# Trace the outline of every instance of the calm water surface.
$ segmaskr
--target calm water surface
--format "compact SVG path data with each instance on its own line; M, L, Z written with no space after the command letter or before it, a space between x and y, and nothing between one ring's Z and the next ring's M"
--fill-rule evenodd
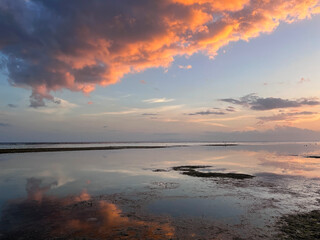
M228 239L238 236L248 239L269 239L277 218L283 214L308 211L320 208L320 159L305 157L309 155L320 155L320 143L242 143L238 146L226 147L200 146L204 143L189 144L185 147L154 149L136 149L105 151L92 151L6 154L0 155L0 200L1 214L0 239L32 239L27 237L33 236L33 239L48 239L59 236L66 239L84 236L93 239L116 238L120 239L135 238L163 239L183 237L189 239L198 238L207 239L218 236ZM204 165L211 166L198 171L209 172L231 172L255 175L254 179L212 179L187 176L170 168L182 165Z

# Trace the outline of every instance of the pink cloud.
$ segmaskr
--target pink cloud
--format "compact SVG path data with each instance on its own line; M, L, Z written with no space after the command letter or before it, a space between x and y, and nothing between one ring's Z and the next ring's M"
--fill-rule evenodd
M143 3L139 1L129 1L125 4L118 1L67 1L19 0L15 1L3 0L0 4L0 51L5 56L6 68L9 82L14 86L32 89L31 106L36 107L44 106L46 101L55 101L52 92L64 89L82 92L87 95L94 90L97 85L104 86L117 83L124 75L140 72L146 69L159 67L168 68L174 60L174 56L181 55L189 56L200 51L212 57L216 55L219 49L233 41L246 40L256 37L263 33L270 33L282 22L291 23L298 20L308 18L320 12L319 0L272 0L268 1L254 0L219 0L215 1L203 0L166 0L162 1L150 0Z

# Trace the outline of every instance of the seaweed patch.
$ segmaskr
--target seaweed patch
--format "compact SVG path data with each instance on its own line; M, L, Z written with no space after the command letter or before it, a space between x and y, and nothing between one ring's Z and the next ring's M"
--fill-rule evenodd
M320 239L320 210L315 210L308 213L296 214L287 215L280 218L279 223L278 221L280 234L278 234L277 239L284 239L288 240L301 239L316 240Z
M181 174L195 177L210 178L225 178L242 179L246 179L255 177L253 175L238 173L231 173L211 172L202 172L195 170L197 169L201 169L210 167L212 166L200 165L194 165L192 166L180 166L172 167L172 169L176 171L180 171Z

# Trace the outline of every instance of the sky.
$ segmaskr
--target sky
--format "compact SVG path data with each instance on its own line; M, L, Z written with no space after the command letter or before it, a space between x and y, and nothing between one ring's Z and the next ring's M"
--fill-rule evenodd
M320 0L313 0L118 0L71 0L67 1L59 0L0 0L0 142L51 141L303 141L320 139Z

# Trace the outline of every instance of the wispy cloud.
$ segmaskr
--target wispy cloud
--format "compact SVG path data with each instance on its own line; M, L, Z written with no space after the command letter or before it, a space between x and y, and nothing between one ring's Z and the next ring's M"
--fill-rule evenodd
M272 129L268 129L263 131L252 130L248 131L243 131L221 132L207 132L208 136L211 138L219 139L221 141L242 141L245 139L248 141L286 141L289 139L292 141L318 141L320 136L320 132L311 130L292 127L284 126L276 126Z
M128 98L134 96L131 94L126 94L122 96L119 97L122 98Z
M64 114L77 107L79 106L66 100L60 98L56 98L56 102L57 101L60 103L58 104L52 104L54 103L49 104L46 108L33 108L28 111L31 111L38 112L48 114Z
M140 115L147 116L157 116L159 114L153 113L144 113Z
M188 115L224 115L227 113L220 111L214 111L208 110L206 111L201 111L193 113L189 113Z
M218 123L214 120L208 119L210 120L206 119L189 119L185 122L194 123L199 123L212 126L227 128L228 127L224 124L220 123Z
M132 114L147 115L156 114L153 112L157 112L158 115L160 111L161 112L167 112L179 109L183 107L185 105L169 105L171 106L166 106L150 108L133 108L127 109L120 111L115 111L109 112L111 111L106 112L102 112L90 114L83 114L83 116L95 116L112 115L127 115Z
M222 121L223 123L228 122L237 121L241 119L251 119L255 116L253 115L239 115L241 116L227 117L220 117L206 118L202 118L200 117L193 119L194 118L186 119L186 121L195 122L200 122L198 123L205 122L209 122L214 123L221 124ZM224 126L226 126L225 124Z
M7 127L12 126L10 124L6 123L1 123L0 121L0 127Z
M302 77L298 82L300 84L308 82L312 81L308 78L306 78Z
M254 94L250 94L245 96L238 99L231 98L221 99L219 100L221 101L234 104L236 105L240 105L252 109L250 110L262 111L275 109L286 108L294 108L304 106L313 106L320 105L320 102L318 98L303 98L290 100L288 99L276 98L270 97L266 98L258 97L258 96Z
M76 0L60 1L45 1L33 0L23 1L1 0L0 5L0 46L1 52L5 57L5 68L11 83L15 86L33 89L30 98L32 108L45 106L46 101L52 102L56 100L50 93L63 89L82 92L87 94L93 91L97 85L105 86L117 83L124 75L143 71L149 68L160 67L167 69L177 56L185 55L190 56L195 53L202 52L212 57L216 55L219 49L232 42L251 39L265 33L269 33L275 30L281 22L291 23L319 13L319 0L275 0L265 1L233 0L229 1L221 0L168 0L164 1L150 0L145 5L138 1L127 1L123 3L114 0L96 1L80 1ZM42 26L51 26L46 29Z
M188 115L194 116L197 115L225 115L236 111L236 109L234 107L230 106L226 107L228 108L213 108L208 110L202 111L198 111L193 113L185 114Z
M228 106L225 110L229 112L236 112L236 109L234 107L230 106Z
M184 65L186 66L182 65L177 66L181 69L192 69L192 66L190 65Z
M139 109L132 109L130 110L118 111L110 112L106 112L94 114L85 114L88 115L94 116L105 115L124 115L131 114L139 112Z
M264 124L262 123L273 121L292 121L298 118L299 119L304 116L309 116L319 114L316 112L303 111L301 112L292 112L276 114L271 116L267 116L259 117L256 119L260 120L259 124Z
M7 106L11 108L17 108L18 106L14 104L8 104Z
M143 102L148 103L165 103L174 101L175 99L159 98L152 98L154 99L149 99L143 100Z

